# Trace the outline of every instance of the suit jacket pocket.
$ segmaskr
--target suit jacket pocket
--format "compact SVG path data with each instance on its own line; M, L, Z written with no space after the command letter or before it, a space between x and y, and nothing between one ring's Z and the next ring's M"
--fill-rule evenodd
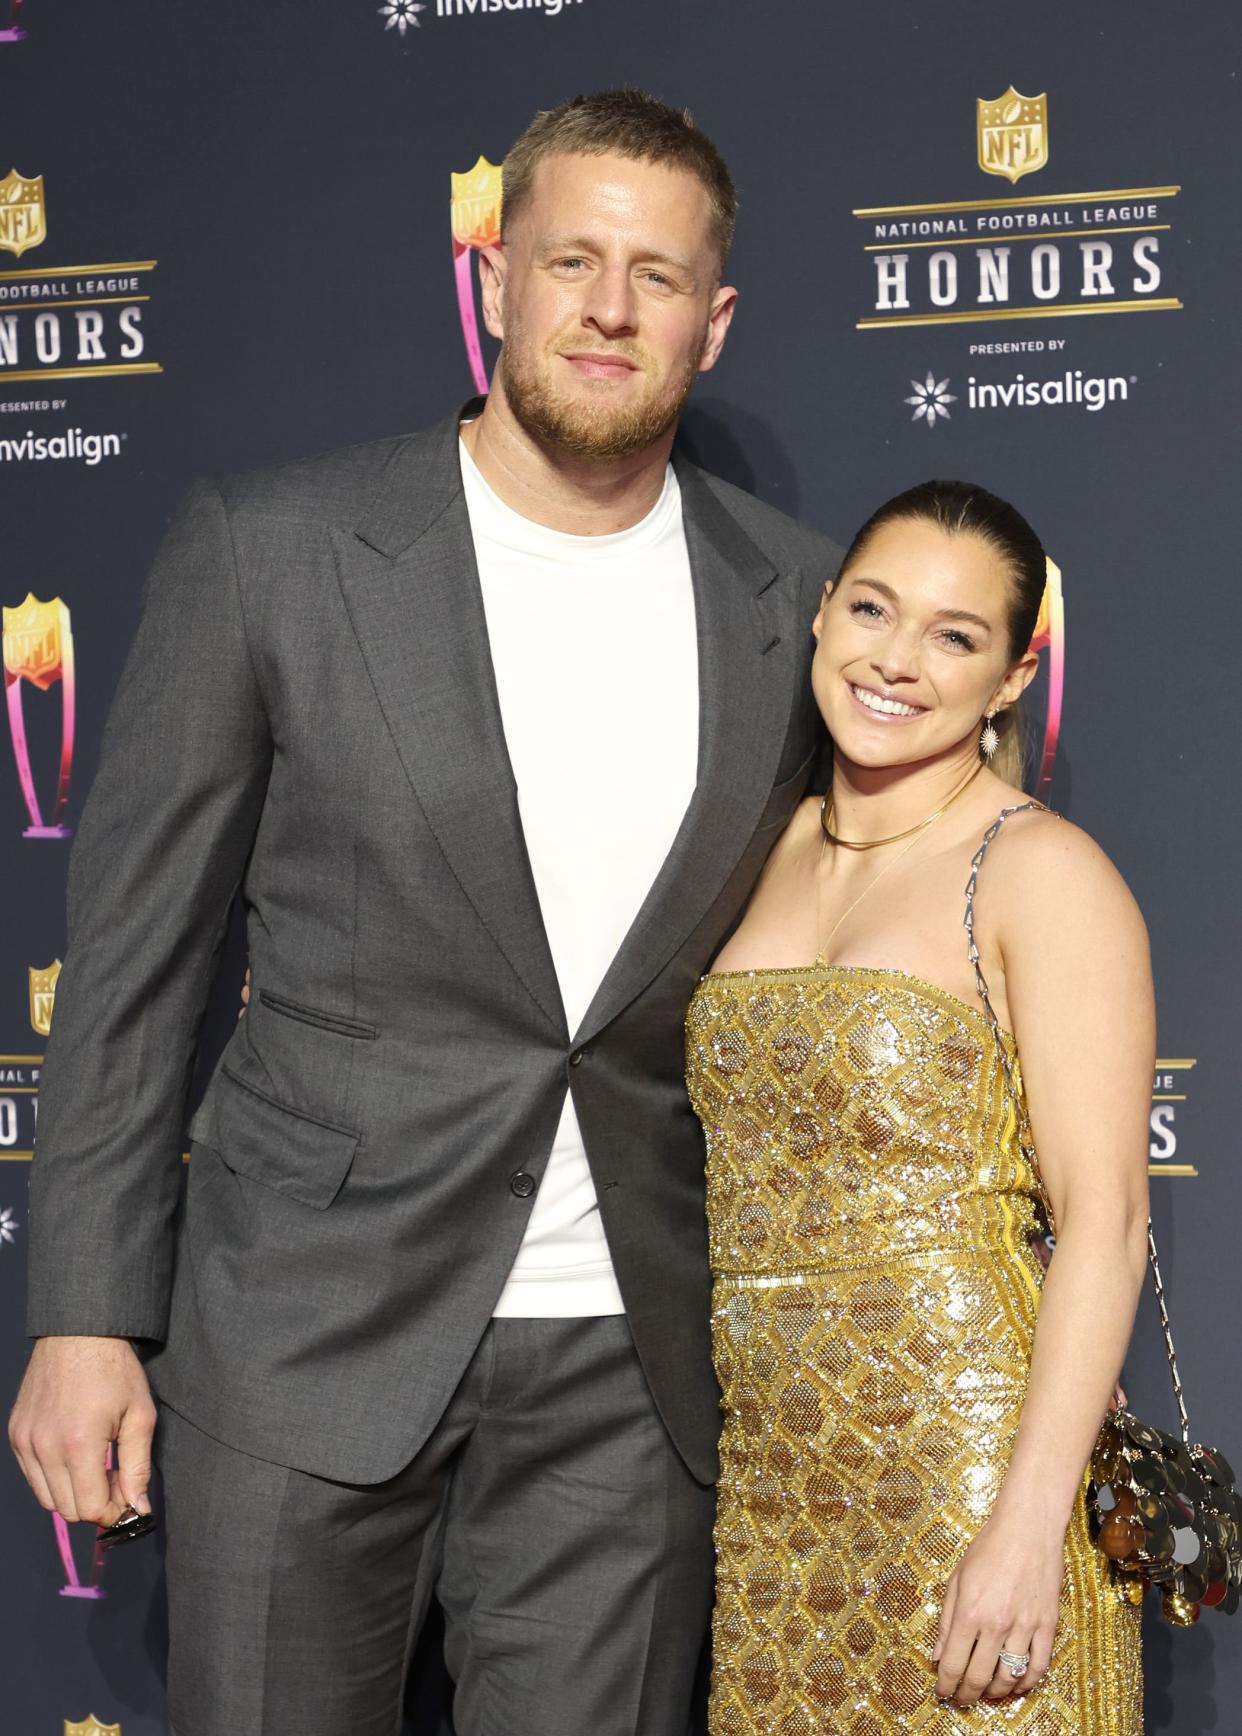
M258 998L263 1005L283 1016L341 1035L363 1039L375 1039L379 1033L373 1025L311 1007L276 994L260 987Z
M214 1105L215 1137L207 1140L228 1168L316 1210L328 1207L339 1193L360 1142L359 1133L307 1115L256 1089L225 1066L216 1080Z

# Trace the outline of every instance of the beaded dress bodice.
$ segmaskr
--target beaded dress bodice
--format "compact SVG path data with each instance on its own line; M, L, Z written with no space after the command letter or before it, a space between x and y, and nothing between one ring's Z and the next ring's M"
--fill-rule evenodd
M989 1239L1003 1227L1021 1239L1035 1229L1040 1183L1021 1147L995 1039L983 1013L944 990L898 970L820 965L712 975L700 982L688 1015L688 1083L708 1144L708 1208L713 1272L720 1274L813 1267L900 1253L928 1255L968 1237ZM1013 1038L1002 1034L1020 1088Z

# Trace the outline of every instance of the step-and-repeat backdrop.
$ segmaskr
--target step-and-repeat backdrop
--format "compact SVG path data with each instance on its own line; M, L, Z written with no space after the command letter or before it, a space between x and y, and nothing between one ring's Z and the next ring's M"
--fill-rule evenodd
M1235 1159L1239 977L1236 661L1242 630L1237 554L1238 67L1242 35L1233 6L1048 0L1037 8L879 0L856 6L705 0L288 0L196 8L162 0L0 0L0 568L6 708L0 729L0 1379L6 1402L20 1375L28 1168L62 944L65 867L151 553L190 480L418 426L445 414L483 379L494 352L479 332L473 253L497 222L497 162L533 111L581 90L630 81L692 108L734 167L743 209L731 274L742 300L723 364L697 390L683 435L699 461L843 540L879 501L928 475L971 478L1014 500L1039 529L1057 565L1031 779L1108 848L1138 894L1151 928L1161 1011L1149 1133L1154 1209L1196 1432L1242 1453L1242 1414L1233 1357L1242 1286ZM159 1537L99 1562L90 1527L59 1528L34 1504L7 1455L0 1459L0 1726L8 1736L163 1733L163 1614ZM1149 1729L1186 1735L1235 1730L1242 1693L1242 1630L1208 1610L1194 1630L1173 1633L1152 1611L1147 1652ZM1145 1303L1127 1374L1137 1408L1173 1421L1151 1303ZM421 1736L450 1729L431 1642L409 1724ZM241 959L231 950L217 986L217 1033L230 1017Z

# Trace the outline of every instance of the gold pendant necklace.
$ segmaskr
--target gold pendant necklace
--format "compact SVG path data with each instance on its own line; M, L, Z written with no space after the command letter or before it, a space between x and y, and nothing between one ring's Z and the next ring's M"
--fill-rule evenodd
M864 851L899 841L922 832L940 818L965 791L984 768L986 762L981 759L938 810L914 826L891 836L867 841L855 841L843 839L832 832L829 821L833 816L830 791L821 799L820 816L821 825L824 835L829 842L851 850Z
M938 810L915 826L893 836L866 842L853 842L837 838L830 830L827 816L831 814L828 794L822 799L820 813L822 832L820 863L828 841L852 850L866 850L882 845L909 839L904 848L885 864L838 918L826 936L818 943L816 964L827 965L826 952L834 936L846 920L886 874L910 853L928 828L938 821L953 803L970 785L985 763L982 759ZM822 875L816 875L816 918L817 938L822 932Z
M828 961L825 956L828 947L836 933L845 921L885 875L903 859L915 846L920 839L916 836L880 870L838 918L827 935L818 946L816 964L826 965ZM822 875L817 880L816 917L817 934L822 932ZM821 844L821 862L825 846ZM923 828L919 828L920 836Z

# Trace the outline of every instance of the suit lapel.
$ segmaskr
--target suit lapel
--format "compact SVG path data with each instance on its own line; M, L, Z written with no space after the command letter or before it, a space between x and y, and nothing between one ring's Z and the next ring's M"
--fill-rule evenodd
M798 631L799 574L778 572L717 499L697 467L677 461L696 610L700 692L698 765L695 791L666 860L573 1040L582 1044L599 1031L652 981L710 908L749 842L771 790L788 724L805 632Z
M465 895L535 1002L563 1038L565 1017L520 822L516 784L505 741L481 591L460 475L457 416L441 428L398 447L375 503L355 530L333 530L340 588L381 708L420 807Z

